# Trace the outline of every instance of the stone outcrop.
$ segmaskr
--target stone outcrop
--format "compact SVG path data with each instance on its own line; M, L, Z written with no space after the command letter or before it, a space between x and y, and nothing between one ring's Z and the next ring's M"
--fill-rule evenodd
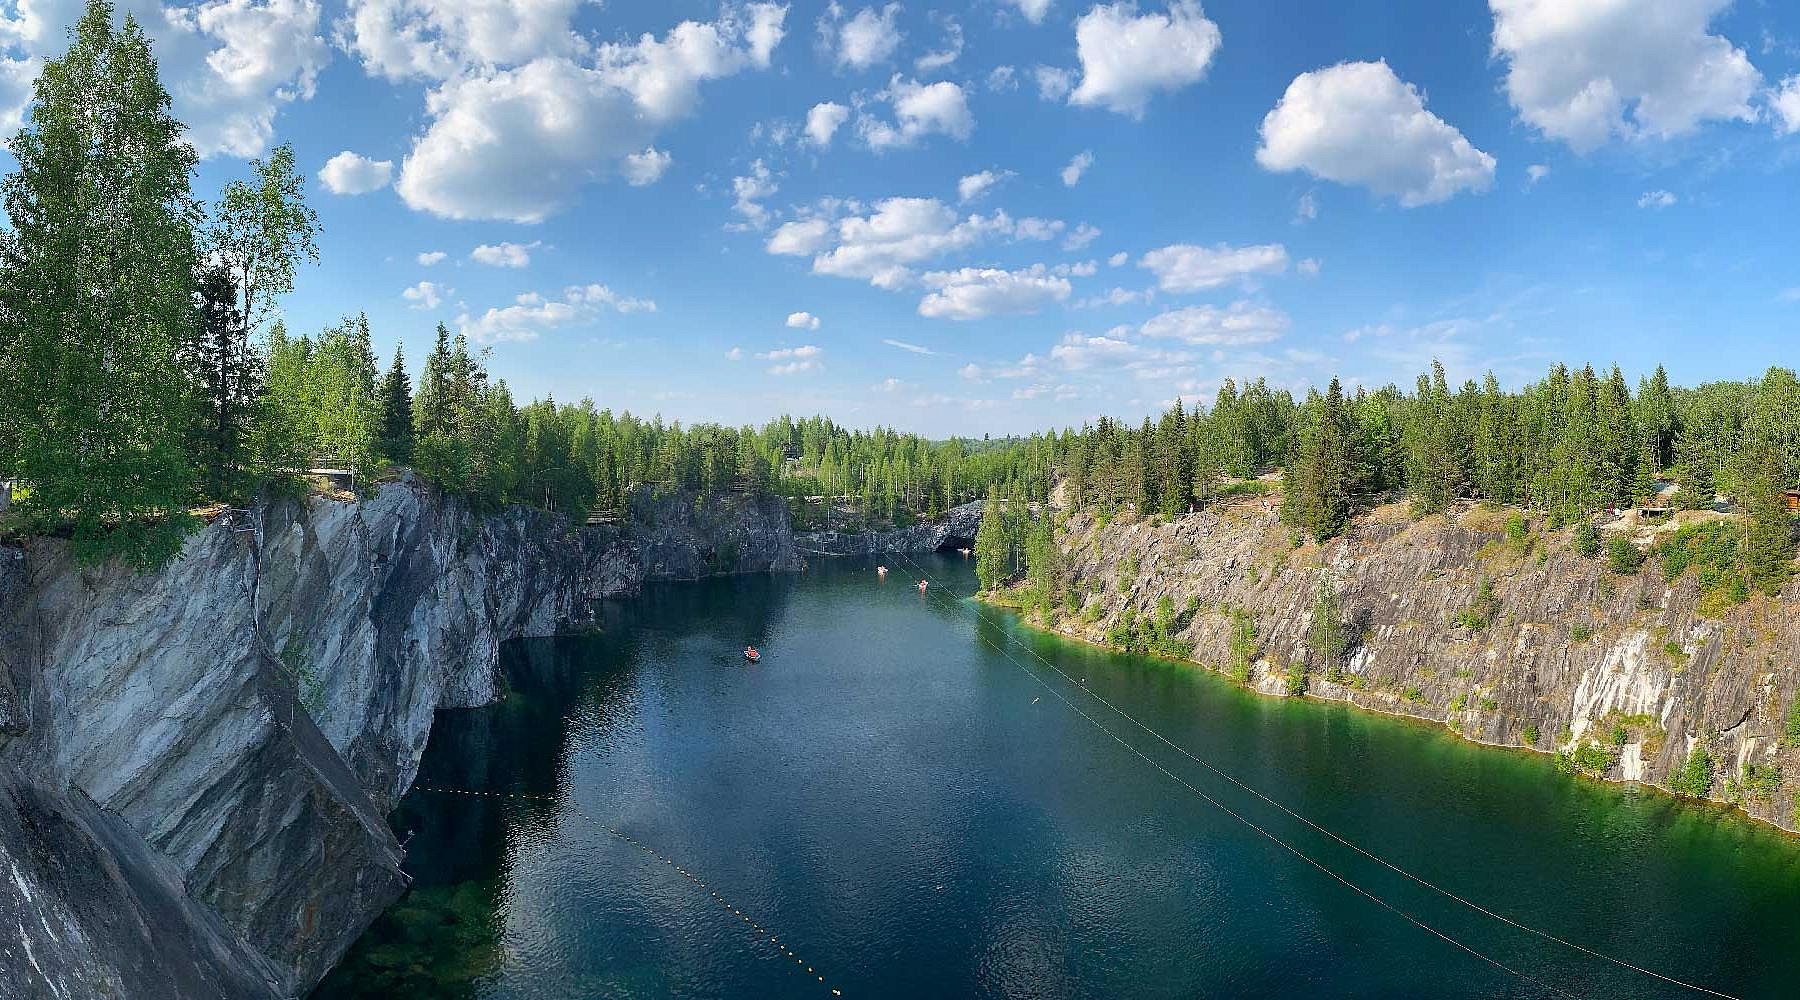
M698 503L691 498L636 496L626 524L588 528L540 511L513 509L483 517L419 484L397 481L360 503L286 501L225 515L189 540L181 555L155 574L82 567L53 539L0 550L0 996L30 998L283 998L306 993L381 909L403 892L402 853L383 817L414 778L436 709L492 702L498 645L512 638L587 627L595 599L633 592L643 581L799 568L784 505L772 498L730 495Z
M1754 817L1794 831L1800 779L1800 749L1780 745L1800 677L1800 583L1775 600L1757 597L1714 618L1701 614L1701 587L1694 572L1667 583L1655 560L1624 576L1572 550L1570 529L1552 532L1535 525L1525 540L1507 539L1505 512L1470 510L1413 522L1399 505L1358 517L1340 539L1296 547L1269 498L1161 522L1124 519L1103 526L1083 515L1072 516L1062 540L1085 611L1060 618L1059 631L1102 643L1129 608L1140 621L1153 616L1163 596L1177 609L1181 640L1194 643L1194 662L1228 672L1233 613L1246 613L1256 622L1255 653L1246 682L1267 694L1286 694L1290 667L1304 665L1308 696L1346 701L1364 708L1441 722L1468 739L1499 745L1556 751L1596 742L1604 777L1665 787L1702 744L1717 762L1710 797L1735 803ZM1333 680L1308 645L1315 591L1323 571L1338 593L1353 643ZM1475 604L1482 579L1490 580L1495 601L1484 627L1458 625L1458 616ZM1761 781L1745 781L1752 764Z
M795 533L795 543L802 553L825 556L849 556L907 552L929 552L972 546L980 522L983 505L980 501L952 507L940 518L893 530L861 532L823 530Z

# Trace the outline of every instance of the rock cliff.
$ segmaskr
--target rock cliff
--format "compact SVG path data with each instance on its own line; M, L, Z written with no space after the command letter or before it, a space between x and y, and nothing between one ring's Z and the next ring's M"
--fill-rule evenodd
M952 507L941 519L892 530L861 532L822 530L795 533L796 546L805 554L828 556L847 556L905 552L928 552L972 546L980 522L983 505L980 501Z
M498 645L510 639L587 626L593 600L632 592L645 580L799 568L785 508L770 497L634 498L631 517L619 526L578 527L555 515L519 508L483 517L417 483L398 481L356 504L313 498L227 513L192 538L178 558L152 575L77 566L57 540L0 549L0 900L0 996L30 998L283 998L306 993L378 912L403 891L402 854L383 817L415 776L436 709L492 702Z
M1398 504L1357 518L1342 538L1297 546L1278 520L1270 497L1166 522L1121 520L1105 525L1076 514L1061 539L1085 609L1060 618L1058 630L1099 643L1127 616L1151 621L1163 596L1176 611L1180 640L1193 643L1195 662L1228 673L1234 616L1249 615L1256 631L1246 683L1272 696L1288 693L1290 668L1306 669L1306 696L1346 701L1368 709L1440 722L1472 741L1552 752L1590 747L1580 761L1596 776L1669 788L1698 745L1714 760L1708 797L1738 805L1754 817L1794 831L1800 782L1800 749L1781 745L1800 674L1800 585L1791 584L1779 599L1757 597L1711 618L1702 613L1701 586L1694 572L1667 583L1654 560L1627 576L1573 550L1570 530L1548 531L1535 524L1526 536L1508 538L1505 513L1475 509L1413 522ZM1338 594L1352 646L1333 678L1308 645L1316 587L1323 572ZM1483 579L1490 581L1494 602L1472 617Z

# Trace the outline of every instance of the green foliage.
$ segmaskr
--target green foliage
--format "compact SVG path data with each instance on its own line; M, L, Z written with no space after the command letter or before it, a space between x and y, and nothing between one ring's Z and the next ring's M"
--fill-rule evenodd
M1602 549L1602 543L1599 531L1595 524L1590 520L1583 518L1577 526L1573 538L1573 545L1576 552L1585 557L1591 558L1599 555Z
M1800 690L1797 690L1787 712L1786 723L1782 742L1784 746L1791 748L1800 748Z
M1316 666L1329 676L1337 674L1350 647L1350 639L1334 583L1327 572L1322 571L1315 587L1308 644Z
M1669 788L1677 794L1693 798L1706 798L1713 784L1714 759L1703 743L1698 743L1693 749L1687 761L1682 768L1669 778Z
M1229 674L1241 683L1248 680L1251 666L1257 654L1257 628L1253 617L1246 611L1239 609L1231 612L1231 628L1229 642Z
M1484 696L1481 700L1480 704L1483 711L1492 712L1498 709L1498 702L1493 698Z
M1402 690L1402 695L1405 700L1417 703L1423 703L1425 699L1422 689L1415 687L1408 687Z
M1725 792L1727 800L1739 805L1746 799L1766 804L1772 803L1775 795L1779 790L1782 776L1779 764L1770 763L1746 762L1737 777L1727 778Z
M1578 644L1587 641L1594 633L1594 629L1590 624L1583 622L1578 622L1570 625L1570 638L1572 642Z
M1645 554L1623 536L1615 536L1609 539L1607 546L1608 565L1612 572L1619 575L1627 575L1636 573L1646 559Z
M1451 712L1463 712L1467 706L1467 695L1463 694L1459 694L1453 698L1448 707Z
M1494 592L1491 578L1484 575L1479 580L1476 594L1468 607L1457 614L1455 618L1455 624L1460 627L1472 630L1479 630L1487 628L1499 613L1500 603Z
M1595 777L1603 776L1617 763L1617 751L1592 742L1584 742L1565 752L1558 752L1555 756L1555 763L1558 769L1566 773L1577 773Z
M195 224L201 214L189 188L196 159L169 107L148 39L132 16L115 29L111 2L92 0L74 28L71 50L42 67L28 123L8 143L18 169L0 182L10 226L0 233L0 466L27 488L11 513L31 530L67 533L77 557L89 563L117 557L138 568L156 566L176 553L193 522L184 513L193 480L186 441L194 412L193 386L177 357L195 329Z
M1291 697L1299 697L1304 695L1308 688L1308 677L1303 663L1297 661L1289 665L1286 675L1286 692Z
M1005 583L1008 578L1008 548L1005 529L999 504L991 497L983 507L983 514L974 545L977 576L983 590L993 590Z
M1176 613L1172 600L1165 595L1159 599L1153 616L1147 619L1140 617L1133 608L1127 608L1107 631L1106 642L1114 648L1126 652L1174 660L1186 660L1192 657L1194 644L1179 638L1177 633L1186 626L1187 620Z
M1534 747L1538 745L1541 736L1539 728L1535 723L1529 723L1523 727L1521 734L1521 740L1524 745Z
M290 634L284 642L278 657L283 667L286 679L309 714L316 716L325 706L325 684L307 655L304 643L297 635Z

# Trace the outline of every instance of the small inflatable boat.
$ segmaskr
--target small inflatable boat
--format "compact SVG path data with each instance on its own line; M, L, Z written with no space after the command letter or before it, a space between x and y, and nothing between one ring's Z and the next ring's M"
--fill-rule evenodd
M760 653L755 647L745 647L744 654L745 659L751 662L756 662L760 660Z

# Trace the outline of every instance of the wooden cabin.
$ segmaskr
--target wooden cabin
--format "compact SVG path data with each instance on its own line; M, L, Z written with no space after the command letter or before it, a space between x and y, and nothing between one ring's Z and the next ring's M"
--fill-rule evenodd
M1791 513L1800 513L1800 489L1789 489L1784 491L1784 497L1787 510Z

